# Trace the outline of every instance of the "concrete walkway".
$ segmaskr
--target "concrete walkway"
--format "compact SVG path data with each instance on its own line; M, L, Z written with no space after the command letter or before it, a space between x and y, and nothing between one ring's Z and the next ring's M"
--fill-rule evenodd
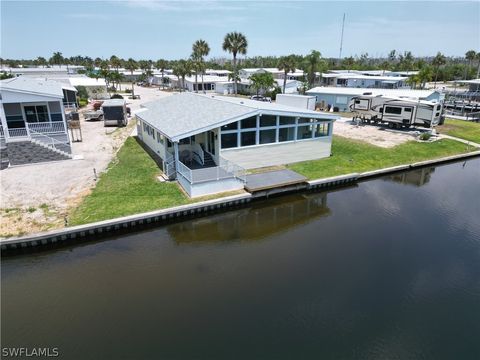
M439 134L438 137L439 139L446 138L444 139L449 139L461 142L470 146L480 148L480 144L467 140L466 140L448 135L444 134Z

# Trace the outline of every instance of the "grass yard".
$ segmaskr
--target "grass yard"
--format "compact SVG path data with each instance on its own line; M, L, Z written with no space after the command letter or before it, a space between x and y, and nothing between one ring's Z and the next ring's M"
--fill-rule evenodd
M128 137L116 157L109 166L108 170L101 175L91 194L86 197L79 207L73 210L69 217L69 225L77 225L119 217L169 207L185 204L189 202L187 196L183 194L175 183L161 183L157 179L161 172L153 160L137 142L134 138Z
M338 136L334 136L332 146L332 150L333 156L324 159L308 161L290 165L287 167L305 176L310 179L315 179L357 172L364 172L399 165L448 156L473 151L474 148L453 140L445 139L430 143L421 143L412 141L390 148L382 148L364 142L353 140Z
M444 134L456 137L470 141L480 143L480 123L464 121L460 120L446 119L444 125L437 127L437 131L442 134Z
M102 174L97 182L96 186L77 208L73 209L69 215L69 225L78 225L161 209L243 193L243 191L234 191L191 199L181 191L178 185L173 182L160 182L157 178L162 172L153 160L133 137L128 137L116 157L110 164L108 170Z

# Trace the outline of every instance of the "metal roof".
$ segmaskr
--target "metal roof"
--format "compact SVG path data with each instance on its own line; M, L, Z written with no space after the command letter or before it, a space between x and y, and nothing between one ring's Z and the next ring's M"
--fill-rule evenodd
M83 76L79 77L70 77L69 80L71 85L74 86L106 86L106 84L105 79L101 78L98 79L92 78L86 76Z
M160 99L143 105L147 110L137 114L140 119L150 124L169 138L174 141L234 122L252 116L265 114L318 118L328 120L336 120L339 116L272 103L251 100L243 98L212 95L205 95L190 93L182 93Z
M14 78L6 79L0 81L0 90L4 91L2 90L31 94L49 96L47 97L63 98L62 85L58 82L50 80L41 80L29 78L21 77L16 77Z

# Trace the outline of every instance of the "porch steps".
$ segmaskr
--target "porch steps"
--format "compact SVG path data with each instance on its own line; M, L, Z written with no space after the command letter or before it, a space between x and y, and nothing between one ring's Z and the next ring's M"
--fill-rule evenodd
M69 159L73 158L72 154L68 152L62 150L55 147L50 146L40 141L35 139L31 139L30 141L35 144L43 147L66 157L71 158ZM69 148L71 147L67 144L65 144L65 149Z
M204 152L204 167L213 167L217 166L211 155L207 152Z
M45 162L65 160L72 158L72 155L60 150L54 149L44 144L38 144L38 141L28 141L12 142L6 144L6 152L10 165L21 165ZM3 149L2 151L2 159L3 157Z

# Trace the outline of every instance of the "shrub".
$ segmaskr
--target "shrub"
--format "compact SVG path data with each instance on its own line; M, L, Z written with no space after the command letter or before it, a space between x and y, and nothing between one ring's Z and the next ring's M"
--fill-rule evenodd
M419 137L420 140L424 141L428 141L431 137L432 135L430 133L424 132L426 133L422 133Z
M83 98L80 98L78 101L79 107L82 107L87 105L88 104L88 100Z
M78 86L76 87L77 93L77 97L80 99L88 99L89 95L87 91L86 87L82 86Z
M123 99L123 96L119 94L113 94L111 97L111 99Z
M129 88L127 88L126 90L125 88L125 93L130 93L133 91Z

